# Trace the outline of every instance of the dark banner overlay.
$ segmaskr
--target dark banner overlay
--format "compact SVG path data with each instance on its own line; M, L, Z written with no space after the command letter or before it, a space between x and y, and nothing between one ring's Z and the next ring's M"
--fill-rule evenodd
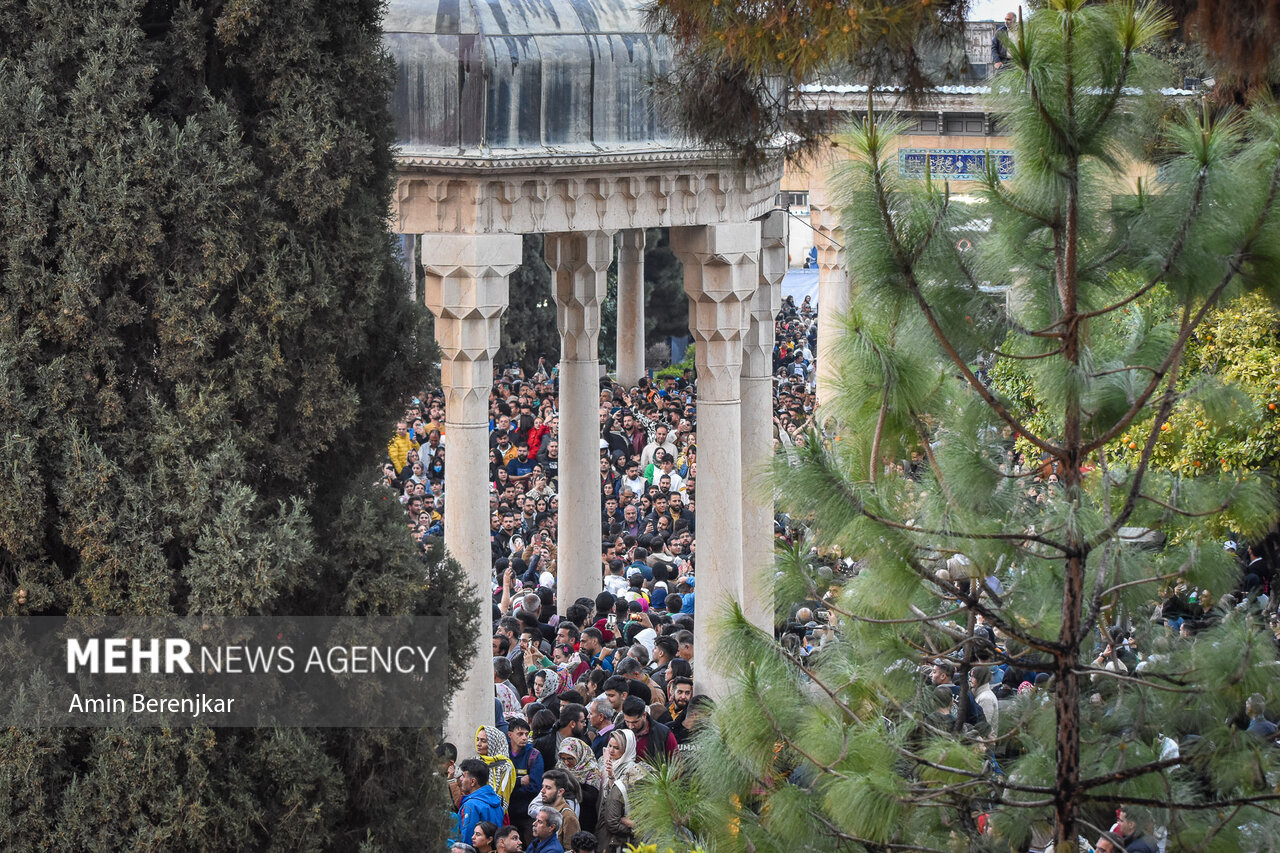
M259 617L227 621L197 620L148 625L105 622L88 630L62 617L0 620L0 726L41 727L167 726L256 727L434 727L442 724L448 661L445 628L441 621L416 618Z

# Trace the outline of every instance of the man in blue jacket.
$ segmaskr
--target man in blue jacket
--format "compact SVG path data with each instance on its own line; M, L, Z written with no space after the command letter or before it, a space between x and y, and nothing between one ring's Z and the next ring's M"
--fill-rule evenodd
M489 768L484 762L476 758L464 760L459 766L461 777L459 782L463 795L459 810L459 828L460 840L469 843L477 824L481 821L488 821L500 826L504 823L504 810L498 794L488 785L489 777Z
M539 811L532 826L533 834L533 840L526 848L526 853L566 853L558 837L558 833L562 823L562 816L556 809L549 807L542 807Z

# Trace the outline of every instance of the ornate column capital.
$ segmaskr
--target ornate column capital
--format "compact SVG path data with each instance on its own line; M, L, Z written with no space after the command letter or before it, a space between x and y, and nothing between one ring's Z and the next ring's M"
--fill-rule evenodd
M485 413L489 389L492 383L492 359L500 344L500 319L507 306L509 293L508 276L520 266L522 255L522 237L515 234L423 234L421 248L425 278L425 303L435 317L435 334L442 351L441 370L447 410L451 421L463 423Z
M775 341L774 320L781 308L781 282L787 268L787 239L788 217L785 211L777 210L759 220L761 228L761 244L759 266L759 283L748 308L749 315L744 340L744 355L743 376L770 376L772 372L772 353Z
M824 188L814 188L810 193L810 223L816 235L815 244L819 269L825 272L837 271L843 273L845 261L845 254L844 250L845 236L838 209L831 204Z
M642 227L632 229L622 229L617 233L618 255L620 261L625 259L634 261L642 256L646 243L645 231Z
M600 305L605 295L607 270L612 261L613 238L603 231L549 233L545 238L545 256L553 275L558 327L562 344L561 360L578 361L598 361L597 343L600 326Z
M753 222L688 227L671 230L672 249L684 266L684 289L690 301L690 328L696 342L699 398L710 402L739 400L740 396L739 382L743 357L743 341L748 319L746 307L759 284L760 224Z

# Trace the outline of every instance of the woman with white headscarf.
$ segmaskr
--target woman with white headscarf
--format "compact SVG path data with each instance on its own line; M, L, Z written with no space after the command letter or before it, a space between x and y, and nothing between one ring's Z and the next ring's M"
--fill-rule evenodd
M626 727L612 732L605 748L603 766L605 791L600 807L600 814L596 829L598 848L603 853L615 853L634 841L635 824L629 815L631 798L635 783L650 771L649 767L636 759L636 742L634 734Z

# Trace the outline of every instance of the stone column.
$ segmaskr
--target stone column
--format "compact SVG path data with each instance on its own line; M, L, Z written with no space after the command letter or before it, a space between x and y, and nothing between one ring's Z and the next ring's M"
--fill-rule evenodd
M600 326L600 305L605 295L607 270L612 260L613 239L603 231L550 233L545 237L545 255L553 275L561 349L559 390L560 408L560 451L557 603L561 613L581 595L593 599L602 589L600 554L600 454L598 337Z
M644 261L645 231L641 229L628 229L618 232L618 285L616 325L616 375L618 383L628 388L636 384L644 372L645 359L644 302Z
M767 473L773 451L772 438L773 396L772 357L775 340L774 319L781 308L781 282L787 267L787 213L778 209L760 219L761 243L759 269L759 285L748 307L741 385L742 468L744 477L742 595L744 612L754 624L771 635L774 623L773 586L774 563L773 504Z
M713 665L713 648L717 625L730 601L742 598L743 532L740 380L747 307L758 284L759 222L672 228L672 248L684 266L684 288L690 300L690 327L696 342L699 453L695 644L697 666L695 691L718 699L726 694L728 685L723 671Z
M400 240L402 260L405 268L408 290L411 301L417 302L417 281L416 277L417 267L416 249L417 245L417 234L400 234Z
M522 257L521 235L426 234L422 236L426 304L435 316L435 334L441 349L441 376L446 405L449 453L445 479L445 543L452 556L460 563L480 596L479 627L472 665L461 691L453 697L445 736L459 748L460 757L474 755L474 733L478 725L493 725L495 696L491 668L491 554L489 536L488 473L488 398L492 383L492 359L500 344L499 323L508 303L508 276L519 267Z
M842 324L850 304L850 289L846 274L843 228L839 220L839 212L830 204L825 187L820 186L810 189L811 223L815 233L819 270L818 316L817 389L817 400L819 404L830 401L839 370L834 357L835 344L841 333Z

